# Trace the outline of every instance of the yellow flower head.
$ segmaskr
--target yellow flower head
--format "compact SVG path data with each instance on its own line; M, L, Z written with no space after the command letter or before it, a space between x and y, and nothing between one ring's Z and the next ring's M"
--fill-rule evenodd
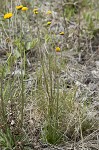
M47 25L50 25L51 24L50 20L48 23L47 21Z
M11 13L7 13L4 15L4 19L9 19L14 15Z
M48 14L46 15L52 14L52 13L49 9L46 14Z
M22 11L25 11L29 9L26 7L22 7Z
M60 52L60 47L56 47L55 50L56 52Z
M23 8L23 5L18 5L20 6L16 6L16 9L19 10Z
M38 14L38 11L35 11L34 14Z
M64 32L60 32L60 35L64 35Z
M34 8L36 9L33 9L33 13L36 14L38 14L38 8Z

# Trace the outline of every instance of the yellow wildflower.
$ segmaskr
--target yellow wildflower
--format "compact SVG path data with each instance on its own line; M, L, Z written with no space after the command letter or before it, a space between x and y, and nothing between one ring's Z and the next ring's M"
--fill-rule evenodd
M35 11L34 14L38 14L38 11Z
M60 32L60 35L64 35L64 32Z
M26 7L22 7L22 11L25 11L29 9Z
M56 52L60 52L60 47L56 47L55 50Z
M16 6L16 9L19 10L23 8L23 5L18 5L20 6Z
M51 24L50 20L48 23L47 21L47 25L50 25Z
M4 19L9 19L14 15L11 13L7 13L4 15Z
M52 13L49 9L46 14L48 14L46 15L52 14Z
M34 8L36 9L33 9L33 13L36 14L38 14L38 8Z

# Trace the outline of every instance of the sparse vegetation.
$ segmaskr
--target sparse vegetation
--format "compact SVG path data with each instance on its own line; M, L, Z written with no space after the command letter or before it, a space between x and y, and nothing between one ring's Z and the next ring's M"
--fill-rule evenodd
M58 1L52 0L45 1L21 0L20 2L14 1L0 1L0 34L1 39L0 50L0 150L32 150L36 149L41 150L45 149L50 150L54 149L61 150L61 149L90 150L94 149L98 150L99 146L99 91L98 87L99 81L99 56L98 58L99 50L99 10L98 12L99 4L98 0L95 1L91 0L62 0Z

